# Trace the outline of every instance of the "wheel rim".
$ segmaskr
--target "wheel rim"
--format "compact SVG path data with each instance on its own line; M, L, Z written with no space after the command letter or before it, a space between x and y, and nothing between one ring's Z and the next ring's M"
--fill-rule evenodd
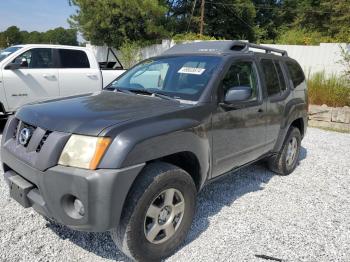
M296 138L294 136L289 142L288 144L287 151L286 161L288 166L292 166L296 158L298 149L298 143Z
M144 227L144 231L146 239L150 242L154 244L158 244L162 243L166 241L173 236L178 229L181 223L184 214L185 206L185 202L184 198L182 194L179 190L172 188L165 190L158 195L152 202L147 211L145 216Z

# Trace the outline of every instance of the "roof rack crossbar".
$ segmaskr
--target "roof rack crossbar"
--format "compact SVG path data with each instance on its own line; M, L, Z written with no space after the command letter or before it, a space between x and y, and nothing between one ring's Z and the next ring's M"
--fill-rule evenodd
M235 41L234 45L232 46L241 45L245 45L246 47L243 51L249 50L249 48L251 48L263 50L267 53L272 53L272 52L281 54L283 56L288 56L288 55L287 51L279 49L268 47L260 45L250 43L241 41Z

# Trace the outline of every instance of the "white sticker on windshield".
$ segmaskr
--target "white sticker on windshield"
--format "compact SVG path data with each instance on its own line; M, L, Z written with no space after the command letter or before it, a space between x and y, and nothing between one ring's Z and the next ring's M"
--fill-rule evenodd
M185 74L190 74L199 75L204 74L202 73L206 70L202 68L185 67L182 67L178 72L178 73Z

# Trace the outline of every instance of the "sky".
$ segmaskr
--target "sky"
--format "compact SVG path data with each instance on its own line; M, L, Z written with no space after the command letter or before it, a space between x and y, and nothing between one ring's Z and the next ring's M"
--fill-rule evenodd
M0 0L0 31L4 31L10 26L14 25L18 27L22 30L33 31L46 31L58 27L70 28L67 20L75 11L74 7L69 6L68 0Z

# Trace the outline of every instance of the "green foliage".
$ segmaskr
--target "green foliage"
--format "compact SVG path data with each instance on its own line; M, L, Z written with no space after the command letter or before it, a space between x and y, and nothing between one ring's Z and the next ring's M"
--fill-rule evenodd
M119 55L121 62L125 69L129 69L130 68L134 65L141 61L141 45L136 42L125 41L119 49Z
M70 4L78 7L77 13L71 16L69 21L72 27L77 29L82 32L84 37L93 44L101 45L106 44L118 48L126 41L145 41L161 39L167 35L164 24L166 17L167 7L163 1L151 0L106 0L102 1L80 0L70 0Z
M344 67L345 68L344 73L344 77L348 79L350 83L350 51L345 48L341 46L340 45L342 60L340 62Z
M7 28L7 30L3 32L5 40L5 41L8 45L12 45L21 43L22 41L22 36L19 28L15 26L10 26L12 27Z
M319 72L310 77L308 81L309 102L312 104L319 105L325 104L332 107L337 107L350 106L350 83L348 79L334 75L327 77L325 72Z
M304 45L316 45L323 42L329 42L333 41L330 38L322 36L322 34L318 32L314 31L309 32L305 30L301 29L291 28L293 29L286 29L288 30L281 29L281 31L278 37L275 41L275 43L280 44Z
M202 40L219 40L214 37L203 35L192 33L188 33L186 34L179 34L175 35L172 39L177 43L189 41Z
M51 44L74 45L78 45L77 38L77 31L74 29L65 29L61 27L44 32L39 32L35 31L31 32L24 31L20 31L20 29L14 26L12 26L5 31L0 33L0 48L4 48L16 44Z
M261 34L262 29L255 23L256 11L251 0L223 0L221 1L207 1L205 8L205 21L204 34L219 39L246 39L252 41L257 41ZM176 35L191 32L195 34L199 33L200 15L200 7L201 1L197 1L194 9L193 8L194 1L184 0L177 1L170 1L169 14L168 21L169 31L171 31ZM194 12L192 17L192 9Z

